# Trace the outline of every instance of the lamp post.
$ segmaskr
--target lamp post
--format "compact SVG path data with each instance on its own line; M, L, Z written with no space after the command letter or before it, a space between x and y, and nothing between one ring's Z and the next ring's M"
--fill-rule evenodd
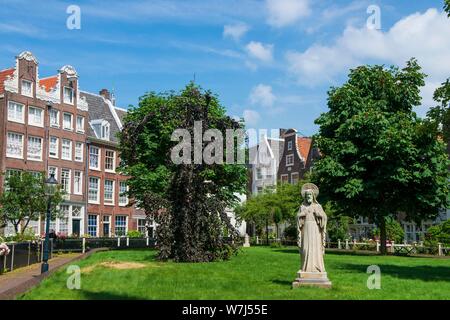
M47 210L46 219L45 236L43 254L43 260L41 266L41 274L47 272L49 268L48 262L49 256L49 232L51 216L51 198L55 195L58 183L54 176L54 173L51 173L50 177L45 180L45 194L47 197Z

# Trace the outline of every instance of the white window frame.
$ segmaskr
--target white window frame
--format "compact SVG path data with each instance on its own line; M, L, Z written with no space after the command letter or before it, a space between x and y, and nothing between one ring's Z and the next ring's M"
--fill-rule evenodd
M74 105L74 89L70 87L64 86L63 91L63 102L67 104ZM70 90L71 92L70 100L67 99L66 94L66 90Z
M60 111L56 109L52 108L49 110L50 126L53 127L59 128L60 126ZM52 113L56 113L56 123L52 123Z
M281 177L281 183L289 183L289 175L287 174L282 174ZM285 182L284 180L283 182L283 178L286 178Z
M43 145L43 138L38 136L33 136L29 135L27 141L27 160L32 161L42 161ZM40 150L39 157L35 158L34 158L32 154L30 157L30 140L33 140L31 139L35 139L40 141Z
M101 179L97 177L89 177L88 180L88 203L97 204L99 204L100 200L100 187ZM94 200L90 199L91 187L91 179L96 180L97 182L96 196L96 200Z
M109 231L107 235L103 234L104 237L110 237L111 235L112 228L111 227L111 215L104 215L102 218L102 226L106 224L108 224L109 228L108 226L108 231ZM102 231L103 233L103 229L102 227Z
M40 108L33 106L29 106L28 109L28 125L40 127L43 127L44 125L44 110L41 108ZM39 120L39 122L35 122L33 118L34 118L34 114L32 117L31 112L31 110L38 110L41 112L41 116Z
M121 188L121 184L125 184L125 192L128 192L128 184L127 186L126 181L119 181L119 206L127 206L129 202L128 195L121 196L121 195L123 192ZM121 201L125 196L126 201L125 202Z
M50 158L54 158L58 159L59 157L59 138L54 136L50 136L49 141L49 156ZM51 149L52 143L52 139L56 139L56 155L52 155L51 153L52 147Z
M90 145L89 148L89 169L96 170L100 171L101 165L101 148L98 148L100 147ZM95 167L91 166L91 153L93 149L97 149L98 153L97 154L97 167Z
M8 121L10 121L24 124L25 122L25 106L24 104L13 101L9 101L8 104ZM18 106L19 107L21 107L21 116L20 118L16 117L17 115ZM12 113L10 109L12 105L14 105L14 109Z
M24 149L24 135L20 133L14 132L7 132L7 136L6 151L6 156L10 158L23 159ZM21 153L20 155L16 155L8 153L8 148L10 137L10 135L15 135L18 137L20 137L21 145Z
M75 141L75 154L74 161L81 162L83 162L84 144L84 143L79 141ZM77 148L80 152L80 154L81 158L77 158ZM78 145L81 145L80 149L79 147L78 149Z
M80 115L77 115L76 118L76 131L80 133L84 133L85 131L85 117ZM79 119L81 119L81 127L79 127L78 122Z
M105 179L103 185L103 201L105 205L114 205L115 201L115 181L110 179ZM111 195L112 195L111 199L107 199L106 196L106 187L107 181L110 182L112 182L112 188Z
M64 130L73 131L73 114L68 112L64 112L63 115L63 128ZM66 127L65 117L66 115L70 115L70 127Z
M73 187L74 191L73 193L77 195L82 195L83 193L83 172L79 170L74 170L74 183ZM76 183L77 178L77 174L79 174L79 180L78 184L79 186L79 190L77 190L77 181Z
M99 215L97 214L88 214L87 219L87 232L90 236L97 237L98 237L99 231ZM95 227L95 234L91 233L89 229L91 227ZM90 217L94 217L95 216L95 226L91 224L89 223L94 220L94 219L90 219Z
M72 161L72 140L68 139L62 139L61 142L61 159L63 160L67 160ZM69 157L65 157L64 154L64 142L67 141L69 142L69 149L70 153Z
M120 217L125 217L125 231L123 235L120 236L126 236L126 235L128 232L128 217L127 215L119 214L115 216L114 223L114 233L117 237L118 236L116 230L117 232L117 218Z
M66 190L63 188L61 189L65 191L67 195L71 194L71 170L66 168L62 168L61 171L61 188L63 185L63 174L64 172L68 172L68 189Z
M21 94L28 97L33 97L33 82L29 80L23 79L21 81ZM24 92L24 83L29 83L30 85L30 91L28 92Z
M105 170L106 172L110 172L115 173L116 163L116 154L114 150L105 149L105 157L104 164ZM114 169L108 169L106 168L107 162L107 156L108 152L112 152L113 154L113 158L112 168Z
M293 154L289 154L291 155L287 155L286 158L286 166L293 166L294 164L294 159L295 159ZM292 161L290 164L289 159L292 159Z
M288 141L288 150L291 151L293 147L293 141Z
M296 176L297 181L296 183L300 182L299 181L299 173L297 172L293 172L295 173L291 173L291 183L294 184L294 176Z

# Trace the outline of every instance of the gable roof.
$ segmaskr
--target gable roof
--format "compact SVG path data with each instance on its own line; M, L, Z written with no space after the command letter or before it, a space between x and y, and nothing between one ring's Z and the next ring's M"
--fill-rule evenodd
M93 129L90 124L91 121L96 120L102 119L108 121L110 125L110 142L118 143L118 139L116 136L120 129L118 124L106 100L102 96L82 91L80 91L80 96L85 98L89 106L88 117L87 136L93 138L98 139Z
M39 86L44 87L46 92L49 92L56 87L58 81L58 77L57 75L49 77L40 79L39 82Z
M297 148L298 152L302 158L306 161L308 158L309 153L311 148L312 142L312 138L304 137L297 137Z
M122 124L123 124L124 120L123 122L125 116L127 113L127 111L123 109L115 107L115 111L119 118Z
M0 71L0 93L1 95L4 91L4 81L8 78L12 76L13 76L15 69L13 68L9 68L11 69L7 69Z

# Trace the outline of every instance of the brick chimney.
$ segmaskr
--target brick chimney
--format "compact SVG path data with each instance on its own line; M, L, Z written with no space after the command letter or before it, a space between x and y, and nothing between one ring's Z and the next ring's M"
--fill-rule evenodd
M109 91L107 90L109 89L102 89L99 93L101 96L108 100L111 100L111 95Z

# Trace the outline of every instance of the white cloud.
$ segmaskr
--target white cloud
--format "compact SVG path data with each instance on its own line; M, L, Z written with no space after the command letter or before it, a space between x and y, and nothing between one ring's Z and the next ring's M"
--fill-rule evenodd
M273 47L275 47L271 44L264 44L260 42L251 41L251 42L247 44L245 48L246 48L247 53L252 57L264 62L269 62L273 60Z
M429 75L429 82L443 82L450 74L450 25L447 16L434 9L430 9L423 13L416 13L400 20L387 32L362 28L347 27L341 36L330 46L315 44L303 52L290 51L286 55L289 72L296 77L299 83L309 85L329 83L335 80L339 76L345 75L349 68L362 64L373 63L397 64L401 66L412 57L417 58L425 73Z
M253 88L250 93L249 99L251 104L256 105L258 105L269 108L273 106L276 99L276 97L273 93L272 91L272 87L269 85L259 84Z
M244 109L243 116L247 126L256 126L260 120L261 119L260 115L257 111L246 109L245 111Z
M223 36L224 38L228 37L233 39L235 41L239 41L249 30L250 29L248 25L244 23L236 23L238 24L229 25L225 25L224 27Z
M309 4L309 0L266 0L266 7L268 12L268 16L267 23L274 27L284 27L292 24L298 21L300 18L308 16L312 13Z

